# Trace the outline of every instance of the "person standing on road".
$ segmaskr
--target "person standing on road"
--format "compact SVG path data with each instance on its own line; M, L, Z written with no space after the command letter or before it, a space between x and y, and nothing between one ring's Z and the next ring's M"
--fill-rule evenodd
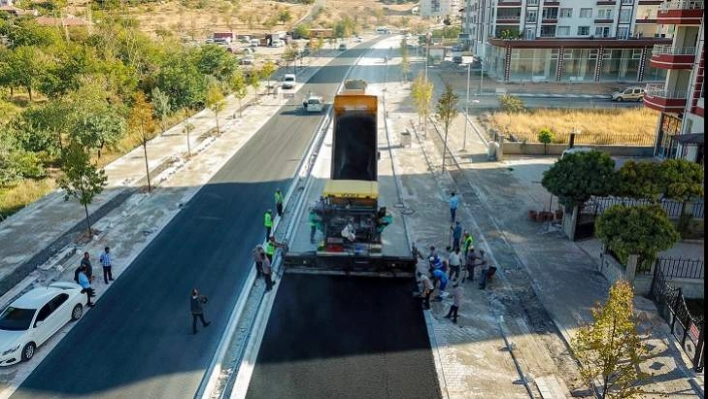
M418 271L417 275L420 281L421 285L421 289L423 301L423 308L429 311L430 307L430 298L434 289L434 287L429 277Z
M438 288L439 290L438 294L435 300L438 301L442 301L443 297L441 292L444 292L449 281L448 277L446 273L440 269L435 269L433 272L433 277L439 284Z
M77 279L78 284L83 288L81 292L87 294L87 306L92 307L95 305L92 302L91 298L95 296L95 293L93 289L90 284L90 279L86 276L87 271L85 266L81 266L78 274Z
M261 259L263 275L264 275L266 287L265 291L267 292L271 291L273 285L272 274L273 272L270 260L268 258L264 252Z
M466 257L467 255L468 250L473 247L474 243L474 239L472 235L467 231L465 231L463 235L464 239L462 246L463 256Z
M271 236L271 232L273 225L273 213L272 209L269 209L265 212L264 217L264 226L266 230L266 241Z
M451 280L457 280L460 278L461 266L461 259L460 248L458 247L449 255L448 260L450 269L449 276Z
M257 274L257 278L259 278L263 275L262 266L262 259L265 255L265 250L264 250L262 245L257 245L252 252L252 254Z
M449 204L451 219L451 223L454 223L456 219L456 212L459 205L460 200L458 196L457 196L455 192L452 192L450 197L449 200Z
M463 277L461 282L464 283L467 278L470 281L474 281L474 270L476 266L477 255L473 246L470 246L465 259L466 267L466 275Z
M92 270L92 264L91 264L89 252L84 252L84 255L80 263L82 267L83 266L87 268L86 269L87 276L91 281L93 279Z
M314 208L311 208L310 211L309 215L310 235L310 240L311 244L315 244L315 236L318 228L321 221L321 219L317 213L316 213Z
M279 217L282 217L283 213L283 203L284 199L283 194L282 194L280 189L275 190L274 198L276 206L276 210Z
M488 276L489 272L489 265L485 258L485 251L480 249L479 260L477 265L481 266L481 274L480 278L481 280L479 285L479 289L485 289Z
M463 232L460 221L456 221L454 225L450 227L450 228L452 232L452 247L453 251L461 249L460 248L460 246Z
M197 334L197 320L199 318L204 328L210 326L210 322L205 321L203 309L203 305L207 303L208 301L207 297L199 294L196 288L192 290L190 302L190 309L192 316L192 326L193 334Z
M265 250L266 256L272 265L274 255L276 248L283 248L284 244L276 242L274 236L270 236L268 241L266 244Z
M112 257L110 253L110 248L105 246L104 252L100 255L99 260L102 265L103 271L103 275L105 284L109 284L109 281L113 281L112 270Z
M457 324L458 313L463 297L463 289L459 284L455 283L453 287L454 287L452 294L453 298L453 303L448 313L445 318L451 319L453 323Z

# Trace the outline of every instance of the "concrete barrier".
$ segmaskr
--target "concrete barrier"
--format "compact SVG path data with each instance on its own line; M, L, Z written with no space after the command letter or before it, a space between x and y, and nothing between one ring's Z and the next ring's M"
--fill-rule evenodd
M654 148L650 146L619 146L597 145L576 145L576 147L584 147L593 148L608 153L613 156L652 157ZM506 140L503 144L503 151L505 154L524 155L544 155L544 145L536 143L508 142ZM568 149L568 144L548 144L545 149L545 155L561 155L564 150Z

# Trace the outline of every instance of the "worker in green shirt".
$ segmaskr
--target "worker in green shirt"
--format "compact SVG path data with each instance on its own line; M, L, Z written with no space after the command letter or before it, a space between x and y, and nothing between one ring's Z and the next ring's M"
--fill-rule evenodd
M286 244L280 243L275 241L275 237L273 236L269 236L267 244L266 242L265 250L266 256L272 264L273 257L276 249L277 248L284 248Z
M462 247L464 254L465 258L468 250L471 246L472 248L474 243L474 239L472 236L469 232L465 231L464 235L464 239L463 248Z
M275 192L274 197L276 206L276 210L279 217L282 217L283 211L283 203L284 199L283 195L280 190L281 189L277 189Z
M264 217L264 226L266 229L266 240L269 239L273 225L273 213L271 209L268 209L265 214Z

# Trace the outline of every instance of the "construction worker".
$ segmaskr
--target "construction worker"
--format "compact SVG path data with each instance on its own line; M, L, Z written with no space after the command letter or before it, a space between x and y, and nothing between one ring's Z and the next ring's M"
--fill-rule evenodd
M474 239L471 234L467 231L465 231L464 236L464 242L462 248L464 255L465 258L470 247L472 247L473 249Z
M283 194L282 195L280 188L275 191L274 197L276 206L276 210L279 217L282 217L283 211L283 203L284 199Z
M309 215L310 233L310 240L311 244L315 244L315 236L316 232L319 227L321 220L320 216L316 213L314 208L311 208L310 211Z
M271 236L271 232L273 225L273 214L272 209L268 209L264 215L264 226L266 229L266 241Z
M266 242L265 252L266 256L271 263L272 264L273 259L276 248L281 248L285 247L285 245L281 243L276 242L274 236L270 236L267 243Z

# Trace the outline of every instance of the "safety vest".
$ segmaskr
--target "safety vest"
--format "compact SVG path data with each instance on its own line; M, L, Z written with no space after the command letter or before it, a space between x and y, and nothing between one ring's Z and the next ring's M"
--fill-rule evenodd
M264 218L264 223L265 227L272 227L273 223L271 214L268 212L266 212Z
M465 239L464 245L464 249L466 253L467 252L472 244L473 244L474 240L471 234Z
M276 247L274 244L269 241L266 245L266 249L265 250L267 255L273 255L275 251Z
M283 196L281 192L276 191L274 195L275 200L276 204L281 203L283 203Z
M309 224L312 228L313 227L317 226L318 222L316 213L315 212L311 212L309 215Z

